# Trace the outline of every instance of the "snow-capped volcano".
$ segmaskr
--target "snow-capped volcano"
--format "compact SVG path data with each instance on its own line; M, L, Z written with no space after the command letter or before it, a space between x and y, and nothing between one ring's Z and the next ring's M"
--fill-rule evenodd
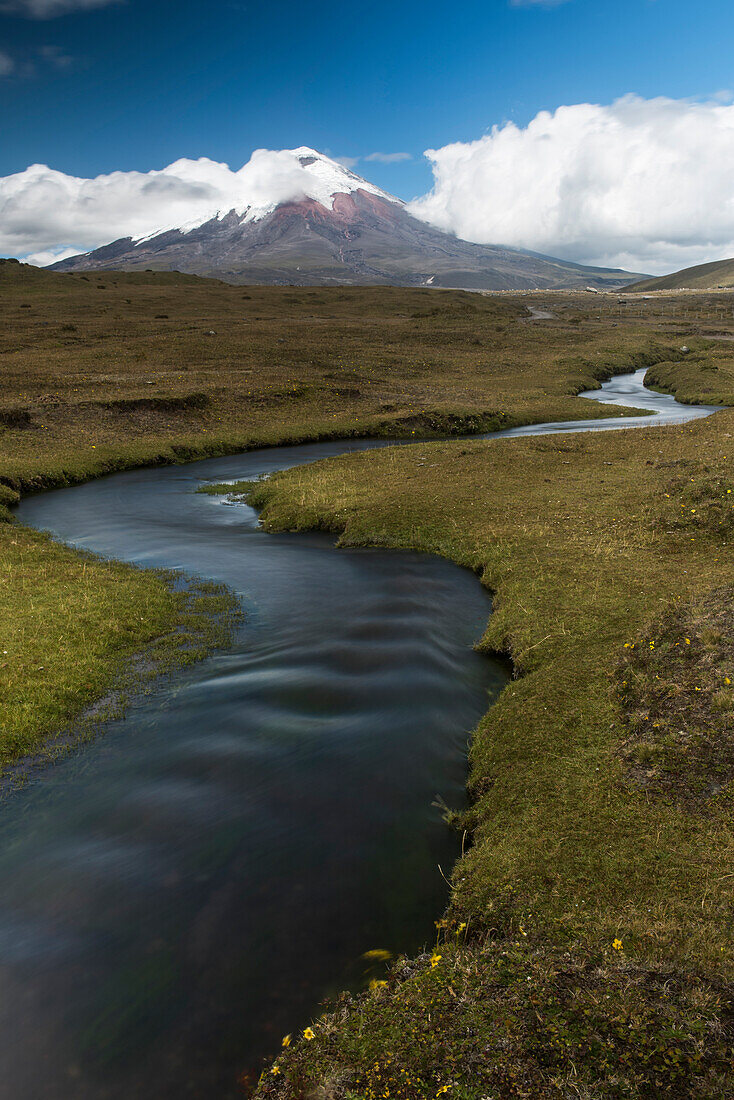
M411 216L403 202L310 147L278 151L258 150L237 173L213 161L179 162L162 172L180 180L185 164L187 189L198 190L196 218L140 237L126 237L82 255L53 264L55 270L136 269L174 270L220 278L234 283L367 284L423 285L497 289L528 289L589 284L620 286L634 278L626 273L590 268L511 249L473 244L456 238Z
M255 151L249 161L237 172L230 173L222 192L205 212L181 225L158 229L134 240L136 244L151 240L155 237L174 228L183 233L188 233L211 220L222 220L229 214L233 214L243 223L258 221L270 214L282 203L310 199L328 209L333 205L334 196L361 190L402 205L399 200L358 176L336 161L306 146L295 149L276 151L262 149Z

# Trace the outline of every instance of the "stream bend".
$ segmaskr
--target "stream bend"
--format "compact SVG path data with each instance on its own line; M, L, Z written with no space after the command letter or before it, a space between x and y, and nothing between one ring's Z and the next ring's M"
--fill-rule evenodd
M386 445L363 440L271 449L180 466L133 471L23 500L18 518L81 548L148 566L176 568L225 582L242 595L247 617L231 648L161 682L93 743L63 758L3 803L0 848L0 1055L6 1092L17 1100L238 1097L237 1075L279 1048L280 1036L310 1018L322 998L365 980L363 952L375 948L411 954L430 941L447 893L438 865L448 871L458 851L432 802L437 794L454 806L464 798L467 735L507 681L507 668L472 651L490 612L490 598L471 574L439 558L403 552L336 549L325 535L264 535L252 510L192 492L202 481L248 479L330 455ZM644 389L642 370L583 396L651 409L658 417L531 426L498 434L503 437L677 423L713 412Z

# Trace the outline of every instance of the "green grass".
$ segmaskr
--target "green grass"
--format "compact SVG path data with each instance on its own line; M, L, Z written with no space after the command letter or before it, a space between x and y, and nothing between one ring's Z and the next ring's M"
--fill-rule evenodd
M93 731L100 719L120 710L126 692L174 666L199 658L213 646L225 642L237 608L232 597L222 588L199 581L180 586L172 576L82 554L16 524L0 524L0 776L5 774L30 754L40 754L36 762L49 758ZM79 724L78 717L95 702L94 713ZM72 730L67 725L74 717L78 721Z
M714 639L717 593L730 583L733 412L688 427L550 438L420 444L332 460L225 490L247 494L271 529L331 528L345 543L411 547L444 555L476 571L494 595L495 609L481 645L511 654L519 674L475 731L471 749L470 808L454 814L466 838L436 956L397 964L386 982L314 1023L314 1038L291 1043L261 1087L261 1095L348 1100L377 1095L500 1097L730 1096L732 816L727 755L713 752L730 726L730 695L717 678L728 649ZM697 297L695 325L682 299L635 303L633 314L610 295L489 296L392 288L241 288L173 275L71 276L14 272L0 264L4 311L0 334L0 516L22 494L138 465L183 461L262 445L349 436L458 434L521 423L609 416L614 411L573 396L606 376L649 365L658 385L688 400L731 400L734 331L717 297ZM206 626L232 609L225 594L204 588L185 597L164 577L73 552L17 524L1 523L0 764L64 747L57 735L85 709L124 683L123 668L154 670L195 657L217 638ZM701 664L677 668L674 635L685 625ZM635 665L629 647L658 637L670 640L661 656ZM671 728L677 713L698 724L693 757ZM655 737L636 733L644 708L669 724ZM525 301L552 308L556 319L527 323ZM626 668L634 672L635 695L623 693Z
M690 352L684 355L678 354L674 361L658 363L652 367L646 380L651 387L669 393L674 393L679 401L690 404L729 405L734 404L734 364L729 343L698 339L692 342Z
M734 769L734 585L726 585L686 603L677 602L650 627L649 636L626 644L628 652L617 673L617 686L628 736L621 751L626 782L635 788L680 801L692 811L708 813L710 807L716 812L721 793L730 798Z
M311 1040L303 1036L283 1050L264 1074L258 1094L263 1097L320 1098L351 1100L413 1100L422 1097L474 1100L478 1097L523 1097L535 1100L561 1098L715 1097L724 1100L731 1095L731 1051L734 1029L727 1013L722 1026L722 1001L730 1009L728 992L696 974L682 975L670 967L640 964L626 958L624 947L549 947L520 929L502 940L487 935L465 942L464 933L448 929L431 954L398 961L390 978L356 1001L344 994L332 1014L314 1023Z
M708 791L705 815L692 808L695 802L631 785L625 756L630 720L616 678L634 642L654 640L661 619L692 600L689 624L695 653L708 643L710 593L731 582L731 547L719 513L679 526L677 514L699 487L708 498L712 484L734 488L734 411L685 426L567 437L419 445L333 459L274 475L248 494L269 530L325 528L339 532L342 544L410 547L441 554L476 571L496 598L482 647L510 653L520 674L481 722L472 739L470 789L473 802L462 823L473 844L455 867L448 920L469 925L468 952L481 953L482 936L508 944L523 926L542 955L568 950L571 968L620 939L632 969L667 968L673 975L671 1011L685 1018L684 992L702 977L725 989L714 1010L721 1028L731 1014L732 942L730 887L734 852L731 790L727 772L718 792ZM375 1048L395 1053L402 1001L401 982L371 1013L374 1038L359 1050L346 1039L353 1024L327 1017L328 1055L319 1055L320 1043L305 1041L282 1059L281 1072L263 1086L262 1095L292 1096L301 1077L315 1085L342 1078L329 1095L350 1097L351 1082L363 1080ZM633 1085L647 1055L632 1036L624 1052L631 1085L614 1084L612 1071L592 1045L579 1071L598 1088L580 1096L692 1095L690 1075L677 1093L669 1076L658 1092ZM478 983L473 1007L510 1047L530 1052L512 1010L498 1022L495 985ZM430 1084L416 1089L415 1096L433 1096L433 1084L448 1073L457 1035L449 1023L436 1028ZM542 1091L512 1092L512 1085L462 1079L461 1096L567 1095L547 1068ZM719 710L708 708L709 737L723 737L731 717L729 696L718 693ZM700 768L678 778L699 792ZM681 681L681 694L690 700L695 694L695 677ZM674 488L671 477L685 463L685 482ZM695 1096L725 1096L710 1083ZM642 1014L657 1013L653 991ZM692 1051L696 1032L693 1022L685 1040ZM463 996L454 989L457 1013Z

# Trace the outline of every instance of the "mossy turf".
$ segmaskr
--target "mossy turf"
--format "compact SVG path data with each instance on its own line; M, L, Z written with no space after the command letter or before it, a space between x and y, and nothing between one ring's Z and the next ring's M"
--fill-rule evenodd
M576 1017L577 991L558 1010L559 1026L570 1034L562 1074L553 1049L538 1063L537 1035L518 1017L516 981L536 984L533 967L507 974L505 989L492 977L474 979L470 996L458 982L441 996L454 1004L429 1024L427 1004L404 1013L413 986L391 978L391 993L354 1010L368 1013L370 1034L350 1017L313 1024L315 1039L290 1047L261 1087L261 1096L364 1096L368 1078L375 1095L401 1095L388 1071L369 1069L378 1050L412 1074L418 1070L398 1035L420 1018L436 1042L421 1055L423 1079L408 1096L431 1097L446 1083L456 1096L728 1096L734 1091L729 1026L733 962L731 887L734 857L731 773L714 758L717 783L706 788L706 813L700 812L701 759L684 768L685 746L666 765L676 769L677 790L666 797L629 781L629 730L642 701L619 696L620 672L633 646L670 637L652 664L639 670L638 693L676 685L676 706L687 724L700 720L697 686L706 691L705 736L714 745L726 740L731 723L720 594L732 580L731 528L723 522L734 488L734 410L687 425L608 433L476 442L428 443L333 459L273 475L248 493L268 530L317 528L338 531L342 544L410 547L441 554L476 571L495 595L495 608L481 647L511 653L519 674L472 735L470 788L473 801L461 824L473 844L455 867L448 921L471 930L463 946L481 975L483 943L512 944L522 928L536 946L540 965L550 965L558 950L568 951L570 972L585 968L589 957L614 959L620 942L629 976L662 969L672 975L664 1003L656 986L638 985L629 1003L616 1000L627 978L615 972L600 979L589 1027L602 1038L588 1043ZM457 1065L454 1054L474 1041L480 1054L488 1042L496 1076ZM706 1029L728 1037L699 1082L695 1063ZM705 662L681 676L675 642L685 623L693 654ZM698 1014L695 989L700 981L722 990ZM543 1035L550 1009L547 989L538 989L538 1027ZM656 1061L666 1043L679 1052L686 1069ZM712 502L701 518L688 501L700 491ZM465 1009L471 1003L475 1029L467 1039ZM611 998L621 1016L607 1020L605 998Z
M690 350L684 355L680 353L671 361L658 363L651 367L645 382L652 388L674 394L679 401L690 404L734 405L734 362L730 340L722 341L708 340L697 338L691 342Z
M734 584L728 584L683 603L678 601L648 628L647 636L624 644L628 652L617 673L617 686L628 736L621 750L626 777L635 788L681 800L689 807L706 813L710 802L715 812L719 796L732 797L734 774Z
M599 948L541 945L521 930L501 939L488 934L465 942L463 932L439 941L431 954L397 961L389 978L358 999L343 994L333 1011L282 1050L261 1080L259 1096L327 1100L415 1100L419 1097L470 1099L507 1097L546 1100L563 1097L593 1100L664 1097L726 1099L731 1096L731 1056L734 1033L733 987L663 965L641 964L625 957L624 946Z

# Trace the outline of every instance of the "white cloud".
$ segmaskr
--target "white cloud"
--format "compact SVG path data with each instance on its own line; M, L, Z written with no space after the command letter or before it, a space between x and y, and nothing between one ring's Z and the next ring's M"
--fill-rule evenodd
M427 153L434 170L434 190L408 206L413 214L471 241L520 247L581 262L657 273L734 255L734 105L723 100L700 103L628 96L610 105L577 104L538 114L524 129L506 122L475 142L449 145ZM239 172L207 158L183 160L152 172L115 172L88 180L69 176L39 164L0 180L0 255L59 257L129 236L140 238L166 226L190 226L229 209L264 211L277 203L310 195L322 201L335 190L349 190L361 185L334 162L315 157L309 149L290 151L257 150Z
M366 162L395 163L411 160L412 158L411 154L406 152L386 153L378 152L374 152L367 155L363 158Z
M279 203L309 196L326 203L335 191L351 191L360 186L378 192L371 184L362 184L334 163L306 148L279 151L257 150L239 171L204 157L197 160L180 159L162 170L118 172L87 179L69 176L43 165L34 165L16 175L0 178L0 254L24 257L64 249L67 254L84 251L123 237L141 238L165 227L193 227L221 212L249 210L248 217L260 216Z
M455 143L426 153L434 172L434 190L408 206L413 214L471 241L521 247L586 263L624 267L641 271L659 272L734 255L734 105L718 102L695 102L662 98L647 100L629 95L608 106L579 104L539 113L524 129L507 122L473 143Z
M23 261L39 267L45 267L77 254L79 249L66 247L68 248L60 248L43 250L23 256Z
M8 14L21 16L34 19L45 19L52 18L73 12L88 10L108 6L121 0L0 0L0 14Z
M219 178L230 171L227 167L207 160L179 162L160 172L116 172L91 179L72 177L42 165L34 165L20 173L0 179L0 252L23 255L53 249L76 247L80 251L126 235L142 235L177 219L186 220L204 204L216 204L216 197L221 189L217 184Z
M0 50L0 77L9 76L15 69L15 64L13 58L4 51Z

